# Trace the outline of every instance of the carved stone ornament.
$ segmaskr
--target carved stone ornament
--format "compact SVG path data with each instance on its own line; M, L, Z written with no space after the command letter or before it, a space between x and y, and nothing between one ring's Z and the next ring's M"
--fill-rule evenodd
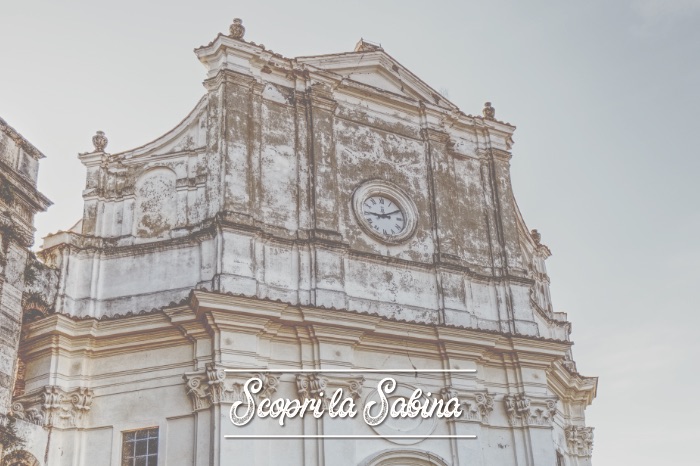
M93 396L92 390L81 387L67 392L58 386L46 386L42 392L23 400L15 402L12 406L12 410L16 418L41 426L62 428L83 427L83 421L91 408Z
M541 235L538 231L537 229L532 229L530 233L532 238L535 243L535 244L540 245L541 243Z
M565 429L567 443L570 454L582 457L589 457L592 455L593 439L593 427L588 427L570 426Z
M238 373L234 374L226 373L222 367L209 363L203 373L189 373L185 375L187 394L190 398L194 411L206 409L213 405L224 403L232 403L238 401L246 402L244 391L245 382L253 376L263 381L263 389L255 395L258 401L270 397L276 392L279 381L278 376L268 373L256 373L253 368L249 374Z
M22 358L18 357L17 362L15 380L13 391L13 397L18 397L24 394L25 390L25 385L26 365Z
M483 117L488 120L495 120L495 109L492 105L491 102L485 102L484 107L482 111Z
M494 397L486 392L460 392L450 387L441 390L441 394L444 401L448 400L455 397L459 399L463 413L462 417L458 419L464 421L479 422L484 424L488 424L490 414L494 408Z
M366 52L383 51L382 45L372 43L365 40L361 38L355 47L354 52Z
M528 426L551 427L556 410L557 399L535 400L527 397L523 394L517 394L515 395L507 395L503 398L510 425L514 427L526 427Z
M323 399L324 409L328 409L328 406L333 395L339 388L343 390L343 398L349 396L356 400L361 396L365 379L363 376L346 376L326 375L319 373L311 374L297 374L296 379L298 397L301 402L307 399Z
M103 131L97 131L95 135L91 138L96 152L103 152L106 147L108 143L108 140Z
M570 372L575 374L578 373L576 365L572 358L572 357L569 350L565 355L563 362L562 360L562 365Z
M242 40L244 36L245 32L245 28L242 24L242 20L239 18L235 18L229 29L230 32L229 37L234 38L232 39Z

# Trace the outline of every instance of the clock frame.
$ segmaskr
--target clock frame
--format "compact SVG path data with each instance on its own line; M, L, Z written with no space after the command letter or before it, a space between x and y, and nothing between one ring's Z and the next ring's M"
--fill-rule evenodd
M353 209L356 219L364 231L372 238L388 244L395 244L403 242L412 236L415 230L417 218L417 210L414 203L406 193L397 186L383 180L373 180L364 183L357 188L353 194ZM404 225L400 231L393 227L395 233L391 234L391 226L399 226ZM379 199L385 200L383 205L379 204ZM396 210L400 213L402 217L398 216ZM403 219L403 223L399 222L399 218Z

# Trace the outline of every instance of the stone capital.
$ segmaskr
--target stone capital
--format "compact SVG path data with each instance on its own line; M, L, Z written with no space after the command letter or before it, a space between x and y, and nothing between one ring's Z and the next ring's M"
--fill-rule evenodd
M69 391L57 386L46 386L41 392L28 396L24 396L13 404L12 409L14 416L19 419L44 427L54 427L62 429L77 427L85 427L85 420L91 408L93 399L93 391L87 388L81 387Z
M556 410L557 398L537 399L522 394L508 395L504 396L504 403L510 426L515 427L551 427Z
M186 391L192 403L192 411L197 411L207 409L213 405L218 405L224 403L233 403L237 401L245 402L244 387L247 380L252 377L256 377L263 381L262 390L256 394L257 401L271 397L276 390L279 383L279 378L276 374L256 372L254 368L248 373L227 373L224 368L215 364L209 363L204 371L186 374L182 377L186 380Z

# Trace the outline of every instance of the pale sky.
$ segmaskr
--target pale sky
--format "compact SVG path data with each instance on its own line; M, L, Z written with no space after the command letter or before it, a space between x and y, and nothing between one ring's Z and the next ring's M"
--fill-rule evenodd
M76 154L92 149L91 136L103 129L110 140L107 152L118 152L144 144L174 127L202 97L205 70L191 51L226 30L234 17L243 18L247 38L288 57L350 51L359 38L381 43L387 52L467 113L478 114L486 100L493 102L498 118L517 125L511 173L517 200L529 227L538 229L554 254L548 261L555 310L567 312L573 324L574 356L581 374L599 377L599 395L587 412L587 424L595 427L594 466L698 465L700 403L694 400L700 388L700 310L697 303L700 217L700 155L694 140L700 123L700 0L410 2L404 1L336 2L139 1L103 2L3 1L0 10L0 116L47 155L40 166L40 188L55 204L37 219L38 237L71 226L81 215L85 171Z

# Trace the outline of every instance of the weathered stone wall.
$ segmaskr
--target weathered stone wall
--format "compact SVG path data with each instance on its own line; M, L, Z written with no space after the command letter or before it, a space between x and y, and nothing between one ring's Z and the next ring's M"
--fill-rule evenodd
M2 313L0 331L0 414L5 414L10 410L17 358L17 348L19 343L22 317L22 295L24 288L23 276L28 254L27 250L20 245L9 241L3 233L1 240L5 240L6 246L2 252L2 262L0 266L0 274L3 278L0 282L0 312Z
M426 101L421 95L427 86L416 79L396 90L385 73L406 74L384 51L371 52L378 63L362 77L373 86L348 80L338 62L353 54L295 60L283 59L251 44L219 38L219 42L197 51L210 70L206 96L179 126L160 139L133 151L112 155L101 151L80 155L88 170L82 228L47 239L44 256L62 269L56 310L73 315L103 316L155 308L183 299L192 286L289 302L372 312L399 318L566 339L568 330L553 320L534 316L538 309L530 304L533 293L546 294L547 280L535 283L535 264L524 249L535 247L517 211L510 185L509 165L512 125L465 115L444 100ZM370 179L393 184L405 192L417 208L415 233L404 242L388 244L366 235L353 211L352 194ZM227 63L207 61L216 54L226 54ZM540 314L552 311L540 302Z
M27 283L35 277L34 270L27 265L33 261L28 248L33 244L33 221L35 213L46 209L50 202L36 190L39 158L45 157L39 151L4 121L0 118L0 415L6 415L10 410L18 357L17 353L23 316L23 304L26 300L28 289ZM56 283L45 283L49 294Z

